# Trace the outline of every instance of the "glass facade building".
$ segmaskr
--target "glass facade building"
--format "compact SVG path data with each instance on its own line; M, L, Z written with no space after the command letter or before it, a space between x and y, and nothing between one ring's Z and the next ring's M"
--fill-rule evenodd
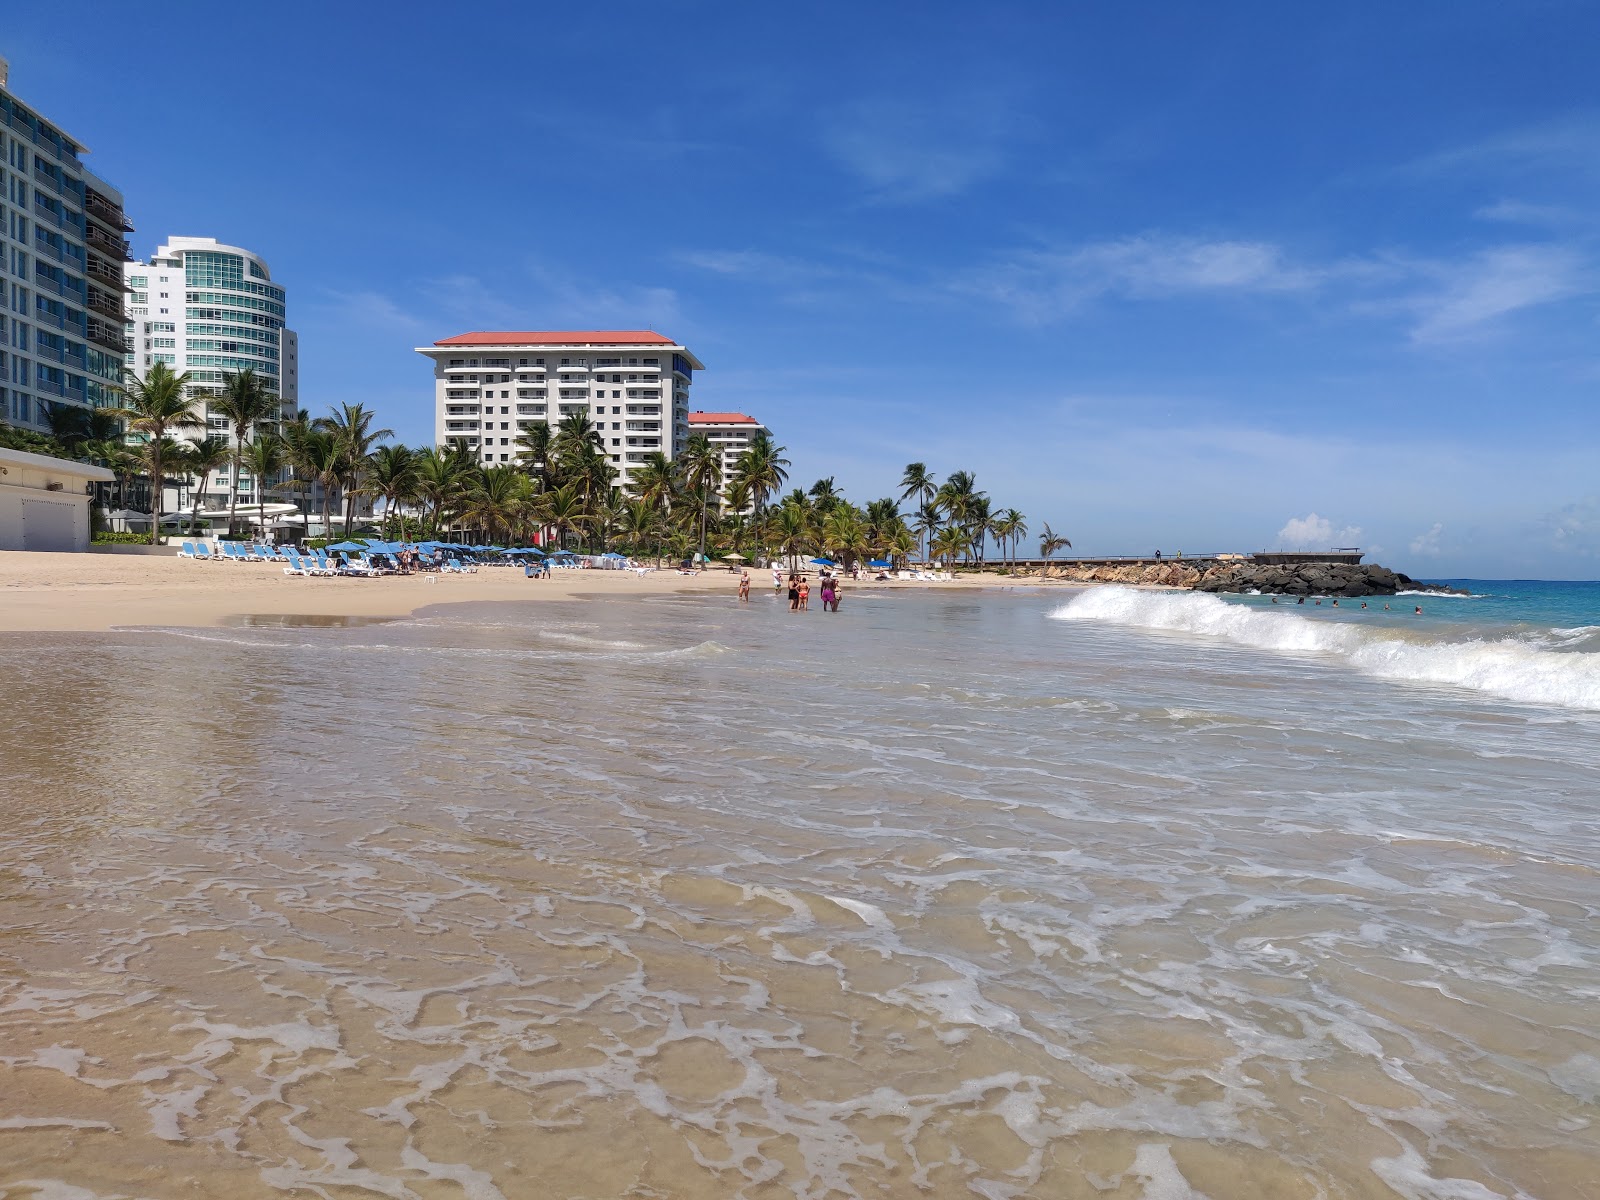
M10 92L7 65L0 59L0 420L33 429L47 430L53 406L103 407L115 404L126 353L123 266L130 253L124 235L133 229L124 216L122 194L89 171L81 160L87 149Z
M221 390L228 376L250 369L279 400L280 415L291 419L298 410L298 341L286 324L286 289L273 281L267 263L253 251L202 237L172 237L146 262L128 262L123 270L129 301L127 368L141 378L158 362L189 376L197 413L206 419L206 428L184 436L237 439L229 421L206 405L206 395ZM211 478L200 501L204 507L219 507L228 500L233 483L226 468ZM256 501L256 480L242 474L238 481L241 503ZM281 480L267 480L269 493Z

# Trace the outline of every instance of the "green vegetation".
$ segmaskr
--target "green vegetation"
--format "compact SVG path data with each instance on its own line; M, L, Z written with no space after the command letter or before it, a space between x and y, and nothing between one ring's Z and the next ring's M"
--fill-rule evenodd
M97 411L53 409L50 436L0 425L0 446L94 461L116 472L122 496L141 475L156 489L171 471L190 475L200 495L212 473L232 463L229 535L235 534L241 468L256 479L257 525L264 525L267 483L289 469L283 489L305 492L320 484L323 527L334 542L334 496L344 497L343 528L351 531L358 499L369 498L382 508L382 535L392 539L428 539L556 545L589 551L620 550L638 557L759 560L780 554L791 561L822 554L848 567L880 558L901 566L918 557L947 566L987 564L991 547L1008 566L1030 531L1023 512L995 507L970 471L956 470L941 482L920 462L906 465L898 494L858 505L845 497L831 476L779 496L789 481L789 460L765 432L755 437L725 478L722 451L697 433L675 460L655 451L635 469L625 492L587 412L570 415L557 426L535 423L518 435L516 463L482 467L464 444L417 449L389 443L392 431L375 427L375 414L361 404L344 404L317 419L304 411L280 421L276 398L249 371L227 377L220 392L203 397L213 413L226 417L240 437L236 445L214 437L192 444L174 442L169 433L204 428L182 391L188 379L157 363L143 380L130 376L121 408ZM1045 558L1072 544L1045 524L1038 545Z

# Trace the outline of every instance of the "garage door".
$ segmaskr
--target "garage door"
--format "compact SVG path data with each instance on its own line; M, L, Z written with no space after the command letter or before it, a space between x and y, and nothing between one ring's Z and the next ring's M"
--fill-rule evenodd
M70 551L75 549L75 533L78 510L75 504L37 500L24 500L22 505L23 549L31 551Z

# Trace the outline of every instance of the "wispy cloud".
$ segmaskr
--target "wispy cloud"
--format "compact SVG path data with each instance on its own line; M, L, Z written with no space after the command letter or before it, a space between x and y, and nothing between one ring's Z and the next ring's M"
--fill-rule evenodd
M312 307L321 309L322 319L385 330L423 331L429 327L429 322L421 315L408 311L390 297L376 291L363 290L354 292L328 291L312 303Z
M1596 277L1581 243L1527 243L1490 247L1460 260L1408 257L1386 252L1318 262L1297 259L1275 242L1257 239L1209 239L1150 232L1135 237L1019 253L1000 263L957 277L952 287L1007 305L1032 324L1067 318L1091 303L1109 298L1140 301L1180 300L1197 296L1302 296L1328 312L1402 318L1408 339L1418 345L1452 342L1524 309L1553 303L1596 290Z
M867 100L835 110L826 120L822 138L825 149L866 186L870 198L878 202L909 203L958 194L1001 169L1026 125L1002 98L993 95L955 94L937 105L887 98Z
M1567 504L1545 515L1540 522L1547 532L1552 546L1561 553L1581 555L1585 557L1600 556L1600 496L1590 496Z
M1405 170L1413 174L1501 174L1510 171L1520 174L1531 172L1600 177L1600 113L1585 112L1514 129L1427 156L1410 164Z
M1265 241L1197 238L1159 234L1147 234L1121 239L1025 253L961 279L958 286L1012 306L1031 320L1043 321L1069 314L1090 302L1107 296L1134 299L1163 299L1203 293L1288 293L1312 289L1319 281L1319 272L1290 262L1280 247Z
M1419 317L1411 332L1412 340L1419 343L1448 342L1479 331L1484 325L1518 311L1572 297L1592 289L1593 281L1581 255L1569 247L1548 245L1505 246L1481 252L1462 265L1439 269L1440 286L1414 297L1410 303Z

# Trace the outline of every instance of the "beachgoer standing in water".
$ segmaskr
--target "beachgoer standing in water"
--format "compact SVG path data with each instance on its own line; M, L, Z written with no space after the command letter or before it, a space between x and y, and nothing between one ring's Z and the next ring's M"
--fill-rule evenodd
M806 577L802 576L799 583L798 595L799 599L799 609L807 612L810 588Z
M783 579L781 569L773 566L772 571L773 582L775 593L783 590Z
M751 583L748 571L742 571L738 587L738 595L740 600L744 602L748 602L750 594Z
M790 611L797 611L799 607L800 594L799 585L799 579L797 575L791 574L788 583L788 598Z
M824 574L820 581L820 593L823 606L825 612L831 611L835 592L835 582L831 576Z
M837 579L835 578L832 589L832 611L836 613L839 611L839 607L842 596L842 590Z

